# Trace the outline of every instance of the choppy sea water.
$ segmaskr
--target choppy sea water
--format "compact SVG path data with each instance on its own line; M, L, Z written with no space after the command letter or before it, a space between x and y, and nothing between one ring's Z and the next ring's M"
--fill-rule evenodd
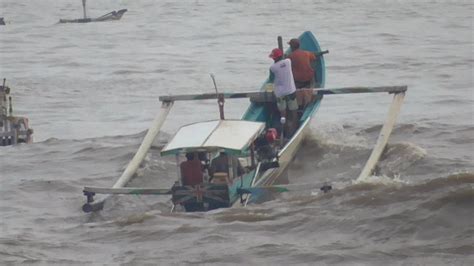
M82 16L81 1L71 0L18 1L1 0L0 17L5 17L6 25L0 27L0 75L12 89L15 114L29 117L35 138L35 144L0 147L0 264L179 265L183 264L246 265L474 265L474 214L473 31L473 4L469 1L190 1L112 0L88 1L88 16L95 17L124 7L129 10L120 21L85 24L55 24L61 18L78 18ZM274 200L244 208L224 209L206 213L169 213L170 200L151 196L114 197L100 214L83 214L80 209L84 200L81 190L84 185L111 186L136 151L159 106L158 95L213 91L209 73L214 73L221 91L249 91L258 89L268 73L270 50L276 46L276 36L281 35L285 41L307 30L311 30L329 54L325 56L327 68L327 87L407 84L409 88L399 119L375 176L357 181L357 176L369 155L386 115L391 98L386 95L359 95L327 96L312 122L310 133L289 170L289 183L300 189L275 196ZM131 184L135 186L169 187L177 177L173 159L159 157L160 148L177 128L186 123L217 118L217 106L213 101L175 104L160 136ZM226 101L227 117L239 118L248 104L246 100ZM331 183L335 189L327 194L318 193L321 183Z

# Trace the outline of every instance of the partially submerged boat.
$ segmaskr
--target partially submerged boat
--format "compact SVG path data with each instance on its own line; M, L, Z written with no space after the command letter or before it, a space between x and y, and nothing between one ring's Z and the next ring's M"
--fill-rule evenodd
M299 37L301 49L312 52L319 55L313 66L315 73L315 88L298 90L297 94L311 95L311 100L299 110L298 128L292 135L284 136L284 121L280 117L275 105L276 99L267 79L258 92L219 93L216 88L216 93L208 93L202 94L161 96L162 107L134 157L112 188L84 187L84 194L87 198L87 203L83 205L83 211L88 212L102 210L107 197L97 200L93 198L97 194L169 195L172 200L172 211L178 206L183 206L185 211L205 211L222 207L228 207L260 201L266 191L285 191L284 187L274 185L277 180L284 175L300 146L308 130L310 122L320 105L324 95L355 93L387 92L395 95L390 109L388 118L382 129L376 145L360 176L370 175L380 157L387 142L404 98L407 86L369 87L359 87L324 89L325 79L324 53L311 32L305 32ZM220 112L220 120L199 122L181 127L161 152L162 156L172 155L176 157L176 162L180 169L179 178L171 188L137 188L125 187L140 165L175 101L191 101L217 99ZM236 98L249 98L251 103L241 120L224 120L224 99L234 99ZM182 167L185 155L188 156L189 165L194 165L193 176L189 179L189 171ZM224 156L220 163L226 166L215 172L215 166L208 159L214 159ZM240 173L235 169L246 169Z
M120 20L125 12L127 12L127 9L122 9L117 11L113 11L99 17L95 18L88 18L86 14L86 9L85 4L86 6L86 0L82 0L83 6L83 18L77 19L61 19L60 18L59 23L80 23L99 22L116 20Z
M10 95L10 88L6 84L6 79L3 80L3 85L0 85L0 146L7 146L16 144L21 143L31 143L33 140L32 135L34 130L29 127L29 119L25 117L13 116L13 109L12 98Z

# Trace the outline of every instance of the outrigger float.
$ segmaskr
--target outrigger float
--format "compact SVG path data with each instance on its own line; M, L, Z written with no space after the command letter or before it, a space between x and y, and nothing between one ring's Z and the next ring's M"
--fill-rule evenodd
M305 32L299 37L301 49L319 54L313 66L315 73L315 88L297 90L298 94L312 95L312 100L299 111L299 126L295 133L290 136L282 136L284 120L281 120L275 105L276 99L267 79L258 92L219 93L213 79L216 93L162 96L158 98L162 103L160 111L153 122L137 152L121 176L111 188L85 187L83 191L87 201L82 208L85 213L102 210L107 199L112 194L150 195L166 195L171 196L172 203L171 212L179 205L183 206L185 211L205 211L217 208L237 206L259 201L266 191L287 191L286 187L273 184L284 174L299 148L309 128L310 121L320 106L323 96L353 93L371 93L382 92L394 94L393 101L390 107L387 120L383 126L376 144L359 177L371 175L386 145L402 105L407 86L359 87L325 89L325 67L323 53L317 41L311 32ZM202 161L197 170L198 181L189 179L182 175L171 188L148 188L126 187L141 163L164 122L175 101L183 101L218 99L220 119L195 123L181 127L174 136L161 151L162 156L175 156L178 167L186 154L194 154L194 160ZM250 105L241 120L224 120L224 100L238 98L250 98ZM228 170L217 174L208 172L209 166L208 158L216 158L218 154L226 154ZM274 143L261 141L270 133L277 131L277 139ZM241 163L246 170L240 176L236 170ZM93 199L96 194L110 194L98 200ZM330 188L326 187L320 188L325 192Z
M82 0L83 8L83 18L79 19L61 19L60 18L59 23L80 23L99 22L116 20L120 20L124 13L127 12L127 9L122 9L118 11L113 11L102 16L95 18L88 18L86 14L86 0Z
M13 116L13 109L12 98L10 95L10 88L6 84L6 79L3 80L3 85L0 85L0 146L7 146L16 144L21 143L31 143L33 140L32 135L34 130L30 128L28 118L25 117Z

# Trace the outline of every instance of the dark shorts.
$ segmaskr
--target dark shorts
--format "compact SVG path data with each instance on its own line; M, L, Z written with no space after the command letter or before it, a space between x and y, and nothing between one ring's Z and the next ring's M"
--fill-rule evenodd
M305 81L303 82L299 81L295 81L295 85L297 89L304 88L310 88L311 84L311 81Z
M294 93L281 97L277 97L277 107L279 111L286 111L286 109L293 111L298 109L298 104L296 98L296 93Z

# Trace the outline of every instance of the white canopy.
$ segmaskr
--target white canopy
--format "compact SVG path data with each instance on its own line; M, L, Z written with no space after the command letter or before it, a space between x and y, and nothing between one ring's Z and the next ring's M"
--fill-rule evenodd
M240 120L217 120L213 121L200 122L187 125L180 128L171 140L161 151L161 155L166 155L196 151L214 151L223 150L231 154L240 155L245 154L249 146L265 128L265 123L261 122L257 122Z

